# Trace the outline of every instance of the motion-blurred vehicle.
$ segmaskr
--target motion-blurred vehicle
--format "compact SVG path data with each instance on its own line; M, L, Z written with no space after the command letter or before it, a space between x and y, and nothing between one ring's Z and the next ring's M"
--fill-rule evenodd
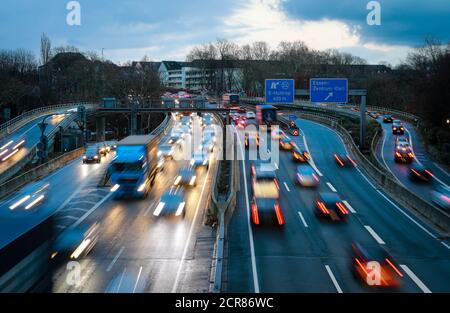
M315 204L316 208L316 213L318 216L330 218L334 221L345 219L345 217L349 214L348 210L343 203L340 198L336 193L326 192L320 192L317 197Z
M79 226L66 229L62 234L58 236L53 244L52 251L50 258L55 261L59 260L64 261L68 259L77 260L87 256L97 242L100 234L100 223L95 223L88 226Z
M393 117L390 115L384 115L383 118L383 123L392 123L393 121Z
M251 146L254 147L259 147L259 135L257 134L249 134L251 135L245 134L244 143L245 143L245 147L248 148Z
M410 143L408 137L404 136L398 136L397 138L396 136L395 143L397 145L404 144L409 145Z
M255 113L251 111L247 111L246 114L246 118L249 119L256 119L256 117Z
M99 142L101 143L97 143L97 145L98 151L101 156L105 156L109 153L110 149L108 145L107 146L106 142Z
M300 130L299 132L299 127L297 125L295 121L291 121L289 124L288 130L291 135L294 136L299 136Z
M263 223L269 223L281 226L285 225L284 224L284 218L281 209L280 205L277 198L263 197L258 197L254 196L251 205L251 222L255 225L260 225Z
M399 120L394 120L392 124L392 130L393 134L399 134L403 135L404 133L404 128L403 123Z
M188 126L188 127L192 126L192 124L193 122L191 117L189 116L183 116L180 121L180 125L183 126Z
M431 182L434 176L431 171L427 169L422 165L418 163L413 163L410 167L410 178L413 180L418 180L426 182Z
M186 203L184 199L184 193L181 188L177 189L171 188L169 191L164 193L161 198L153 213L154 216L167 215L172 215L185 217L185 207Z
M172 145L168 144L163 144L159 146L157 154L158 157L166 159L173 159L174 149L174 148Z
M202 138L202 142L199 148L204 151L212 152L214 151L215 143L211 137L207 136Z
M159 169L158 164L160 159L157 155L158 148L152 145L155 136L151 135L133 135L125 138L118 143L117 148L117 155L111 163L108 169L112 183L112 187L110 191L114 193L114 198L127 197L134 197L145 198L147 195Z
M183 136L186 137L187 135L191 135L192 133L192 128L188 126L184 125L180 127L181 131L183 132Z
M252 188L253 193L255 197L272 198L279 198L279 185L277 177L275 168L269 163L263 163L260 161L255 161L251 166Z
M256 108L256 116L258 124L259 125L265 125L270 129L272 125L278 125L277 116L277 108L271 105L270 105L264 104L266 105L257 105Z
M213 120L211 116L210 115L207 115L203 116L203 121L202 125L203 127L207 127L213 125Z
M404 276L404 275L399 265L385 249L379 245L370 245L358 243L353 243L351 247L351 262L352 270L356 277L363 283L368 286L376 288L379 287L390 287L392 288L399 287Z
M410 163L413 161L414 157L411 147L409 144L401 143L396 146L394 158L395 162L400 163Z
M43 183L38 183L31 185L33 186L28 187L24 190L26 194L13 199L11 204L9 207L10 210L29 210L43 204L47 195L50 185L48 182L41 182Z
M435 188L432 192L432 200L433 202L444 210L448 212L450 212L450 186L440 184L435 187Z
M181 133L174 132L176 133L172 133L167 140L167 144L172 145L172 146L179 145L182 141L182 137Z
M315 170L308 164L304 164L297 166L297 174L296 172L297 183L304 187L317 187L319 184L319 178L315 172Z
M334 154L334 158L335 160L337 165L341 167L354 166L356 166L356 163L349 155L345 154L336 153Z
M202 149L194 152L191 159L190 164L192 166L196 169L201 167L205 167L208 171L209 167L209 153L206 152Z
M291 138L287 136L284 136L279 139L279 145L282 150L286 150L291 151L293 148L295 144L294 142Z
M370 112L369 115L370 116L374 119L378 119L380 117L380 113L376 112Z
M191 167L184 167L179 170L177 177L175 178L174 185L177 186L188 186L195 187L197 178L195 172L195 170Z
M0 157L2 162L7 160L17 153L24 145L25 143L25 139L21 139L20 141L16 142L12 140L11 140L3 145L0 149Z
M293 161L298 162L304 163L309 161L310 159L310 154L305 150L300 149L297 145L294 145L292 151L292 157Z
M95 145L87 148L83 157L83 162L84 164L89 163L100 163L101 161L101 155L97 146Z
M107 146L109 147L109 151L115 151L117 147L117 141L106 141Z

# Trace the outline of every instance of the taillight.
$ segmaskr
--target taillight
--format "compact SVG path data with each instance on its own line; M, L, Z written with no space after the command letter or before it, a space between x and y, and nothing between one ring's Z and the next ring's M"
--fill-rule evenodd
M329 211L324 204L325 203L323 203L319 201L317 201L317 204L321 211L325 214L329 214Z
M276 214L279 225L283 225L284 223L284 221L281 211L279 204L278 203L274 206Z
M393 270L401 277L403 277L403 275L397 267L387 258L385 259L386 261Z
M280 188L278 182L276 178L274 178L274 182L278 190L280 190Z
M421 176L416 170L412 169L410 170L417 176Z
M318 182L319 182L319 179L316 174L313 173L312 175L314 179Z
M348 210L346 209L342 203L338 202L336 204L339 209L340 210L342 214L346 215L348 214Z
M396 156L399 157L401 157L401 154L398 152L396 152Z
M340 158L335 154L334 156L338 163L342 166L344 166L344 164Z
M409 157L413 158L414 156L412 152L409 152L408 155Z
M259 219L258 212L256 204L252 204L252 215L254 224L258 225L259 223Z
M430 177L434 177L434 176L429 170L425 170L425 171Z
M349 156L347 155L348 160L355 166L357 166L356 162Z

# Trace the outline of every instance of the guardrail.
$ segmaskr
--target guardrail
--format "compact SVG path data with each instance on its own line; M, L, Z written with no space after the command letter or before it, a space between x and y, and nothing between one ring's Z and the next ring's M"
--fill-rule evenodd
M37 108L36 109L25 112L18 116L0 125L0 139L9 134L15 131L29 122L34 119L54 112L60 110L64 109L64 110L76 108L82 105L89 109L95 108L99 104L88 102L78 102L80 103L75 103L61 104Z
M0 174L0 184L8 180L17 173L27 164L32 161L35 156L37 152L37 142L24 157L17 162L17 163L10 167L5 171ZM66 128L76 119L77 115L74 113L69 116L62 121L59 125L51 130L47 135L49 139L49 147L53 140L55 135L58 131L60 126Z
M46 176L52 172L64 166L69 162L83 155L84 152L84 148L81 148L68 152L39 166L8 181L0 185L0 199L6 196L30 182L40 178Z
M390 196L397 201L403 206L411 209L416 212L430 222L438 227L445 232L450 232L450 215L436 207L430 204L401 185L394 179L376 166L361 153L347 130L333 120L325 117L320 117L303 113L298 114L303 118L321 123L337 131L343 140L345 145L351 152L359 164L372 179Z

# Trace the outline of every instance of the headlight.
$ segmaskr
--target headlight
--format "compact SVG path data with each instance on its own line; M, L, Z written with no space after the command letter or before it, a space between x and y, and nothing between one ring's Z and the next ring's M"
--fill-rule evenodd
M181 176L178 176L175 181L174 184L174 185L178 185L180 182L182 178Z
M83 156L84 161L86 159L88 158L85 156Z
M111 190L109 191L114 192L118 190L120 186L119 184L115 184L111 189Z
M178 207L176 212L176 216L177 216L181 215L183 211L185 206L185 202L181 202Z
M208 161L209 160L204 160L203 163L203 165L206 165Z
M195 164L195 160L193 158L190 162L190 165L194 165Z
M98 159L98 158L97 154L95 157L94 155L94 159Z
M196 180L196 176L193 176L190 181L189 184L189 185L193 186L194 185Z
M157 154L157 156L161 156L162 155L162 151L158 151Z
M139 192L143 192L146 186L146 184L144 183L142 184L141 184L137 190Z

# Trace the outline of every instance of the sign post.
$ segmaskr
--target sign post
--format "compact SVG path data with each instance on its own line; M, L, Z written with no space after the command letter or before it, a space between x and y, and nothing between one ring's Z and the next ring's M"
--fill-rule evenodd
M295 91L294 80L292 79L265 79L265 104L294 104Z

